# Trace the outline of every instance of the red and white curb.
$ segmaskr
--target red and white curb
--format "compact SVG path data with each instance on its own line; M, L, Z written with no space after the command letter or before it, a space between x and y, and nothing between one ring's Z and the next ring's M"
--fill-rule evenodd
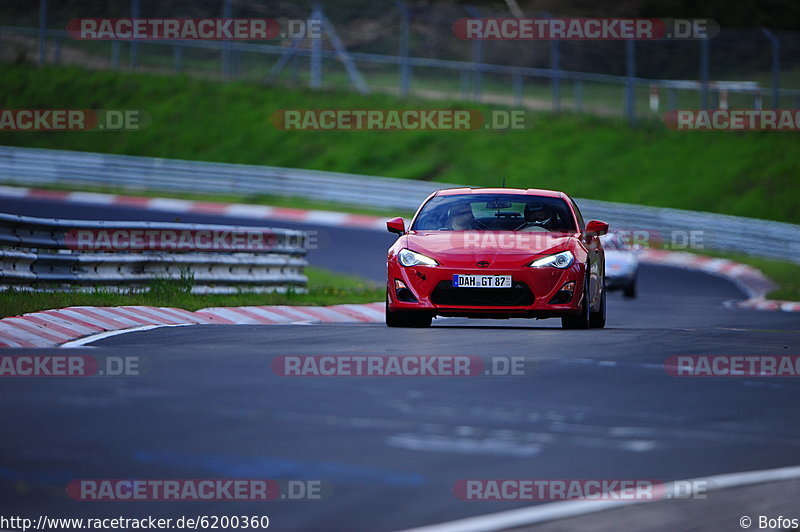
M217 215L301 223L312 223L317 225L386 230L386 219L373 216L321 210L312 210L260 205L199 201L168 198L158 198L75 191L62 191L0 185L0 197L7 197L109 206L122 206L159 211Z
M725 302L726 306L749 309L791 312L800 312L800 302L769 300L765 298L766 294L775 288L775 284L757 268L725 259L708 257L686 252L680 252L648 249L641 252L639 258L641 262L656 265L677 267L699 271L726 278L742 289L748 296L748 300L731 301Z
M799 302L759 299L749 299L749 300L729 302L729 306L734 306L740 308L759 310L779 311L790 312L800 312L800 302Z
M285 324L340 323L371 323L384 321L384 302L365 304L348 304L323 307L313 306L258 306L202 309L195 312L174 308L139 306L105 307L75 307L31 313L0 320L0 347L12 347L31 348L52 347L72 343L79 339L88 337L98 339L108 336L113 332L130 332L158 327L203 324L222 324L226 325L249 324L272 325Z

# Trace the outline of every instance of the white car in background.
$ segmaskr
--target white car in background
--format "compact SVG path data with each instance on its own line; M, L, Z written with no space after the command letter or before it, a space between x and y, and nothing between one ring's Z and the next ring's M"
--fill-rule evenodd
M637 282L639 263L637 250L633 249L620 234L612 232L601 237L602 244L605 251L605 257L606 289L611 291L616 290L621 290L626 298L635 298L637 294Z

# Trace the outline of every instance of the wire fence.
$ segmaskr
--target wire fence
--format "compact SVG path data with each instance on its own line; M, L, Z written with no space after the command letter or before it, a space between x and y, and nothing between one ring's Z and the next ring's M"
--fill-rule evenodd
M437 99L478 101L540 109L560 110L627 116L631 122L673 109L724 108L737 109L800 108L800 31L722 28L716 38L703 40L610 41L463 40L454 35L453 23L461 18L512 17L510 13L450 3L352 0L326 3L243 0L133 0L111 3L94 0L43 0L27 3L0 0L3 24L0 28L0 56L1 60L81 65L96 68L126 69L265 83L331 88L353 88L362 92L381 92ZM73 39L65 29L71 19L84 18L166 18L189 17L270 18L278 20L327 20L322 39L281 38L265 41L131 40L91 41ZM530 17L548 17L546 13L525 13Z

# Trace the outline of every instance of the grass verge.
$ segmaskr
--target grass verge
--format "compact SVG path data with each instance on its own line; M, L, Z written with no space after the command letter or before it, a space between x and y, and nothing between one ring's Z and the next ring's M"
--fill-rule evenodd
M0 317L15 316L31 312L75 306L107 306L140 305L181 308L192 311L207 307L225 306L278 305L329 305L351 303L368 303L384 300L385 290L376 283L354 276L335 273L315 267L307 267L308 293L270 293L266 294L244 293L219 295L215 294L190 294L191 284L179 281L170 282L160 280L150 283L148 292L133 289L126 292L114 292L102 288L91 292L68 291L62 292L34 292L11 290L0 292Z
M0 104L5 108L32 108L143 109L153 122L141 131L27 132L0 132L0 144L185 159L304 168L496 187L505 179L508 186L562 189L576 197L731 214L797 223L800 218L800 182L795 175L800 163L797 137L789 132L671 132L656 120L631 128L624 120L563 113L528 113L525 129L501 131L281 131L270 122L274 112L283 109L390 109L394 108L475 109L490 113L496 106L444 100L402 99L383 94L360 95L351 91L292 89L242 82L227 83L176 76L58 67L2 64L0 68Z

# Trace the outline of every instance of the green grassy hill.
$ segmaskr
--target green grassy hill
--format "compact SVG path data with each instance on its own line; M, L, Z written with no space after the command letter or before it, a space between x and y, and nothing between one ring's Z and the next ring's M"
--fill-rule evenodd
M655 122L632 129L622 121L593 117L542 113L528 115L528 129L515 131L317 132L283 132L269 122L273 111L286 108L489 108L456 102L405 101L382 95L363 97L354 93L280 88L240 83L223 83L186 78L53 67L38 69L25 65L0 65L0 107L5 108L136 108L148 111L153 124L139 132L0 132L0 144L306 168L480 185L499 185L504 177L508 186L557 188L579 197L709 211L800 223L800 137L795 133L672 132Z

